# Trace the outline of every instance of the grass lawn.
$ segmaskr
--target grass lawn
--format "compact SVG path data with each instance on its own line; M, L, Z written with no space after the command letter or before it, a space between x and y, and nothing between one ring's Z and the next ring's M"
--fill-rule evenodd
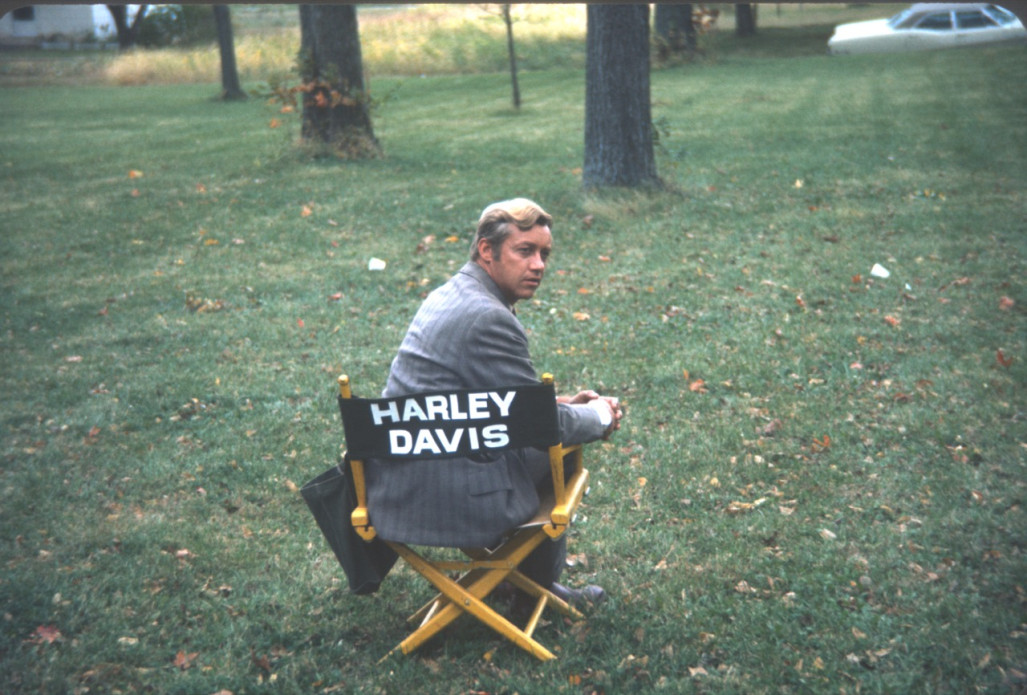
M310 160L295 147L298 123L259 100L217 104L211 85L7 87L0 91L2 204L0 347L0 667L8 693L318 693L1018 693L1027 687L1027 499L1027 267L1027 102L1024 45L901 56L781 57L723 50L712 60L653 72L652 92L666 193L587 195L581 190L583 74L574 68L523 73L524 108L513 112L504 74L374 78L374 90L387 98L373 117L387 157L365 162ZM412 656L374 663L406 634L404 619L429 594L411 573L398 569L374 597L352 597L297 488L332 463L343 445L334 402L334 376L346 369L361 394L381 389L394 351L423 295L463 264L476 215L486 203L514 195L534 197L555 216L556 253L539 296L519 309L540 371L552 371L565 392L588 386L623 397L628 413L619 437L588 450L594 485L571 539L567 583L605 585L611 599L580 624L554 620L536 633L561 658L545 666L466 620ZM387 261L385 271L368 271L372 256Z

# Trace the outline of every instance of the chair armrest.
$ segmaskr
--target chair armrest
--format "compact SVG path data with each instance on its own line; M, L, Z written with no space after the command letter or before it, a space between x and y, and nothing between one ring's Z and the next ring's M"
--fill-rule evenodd
M557 501L550 515L550 523L545 524L543 528L546 534L555 539L562 535L570 525L585 493L588 488L589 472L580 465L565 486L563 501Z
M366 541L373 540L376 536L376 532L369 519L363 461L351 458L349 462L353 479L356 504L351 514L351 523L358 535Z

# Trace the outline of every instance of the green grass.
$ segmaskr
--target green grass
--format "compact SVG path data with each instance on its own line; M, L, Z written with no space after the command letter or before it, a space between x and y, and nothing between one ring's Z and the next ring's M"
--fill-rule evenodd
M297 123L261 102L216 104L209 86L6 88L0 101L3 190L0 447L0 660L5 692L569 693L680 692L737 693L1002 693L1023 690L1027 671L1025 592L1025 256L1027 101L1019 85L1027 62L1022 45L892 57L772 57L721 50L715 60L653 73L654 117L662 128L659 169L672 188L666 193L587 196L581 190L583 75L572 68L525 73L523 110L512 112L503 74L375 80L375 90L391 95L374 117L387 157L369 162L310 161L296 150ZM566 392L588 385L624 398L628 421L614 441L589 448L594 487L572 536L568 584L604 584L612 599L580 625L554 621L537 634L561 659L544 666L465 620L416 655L374 663L405 635L404 616L428 594L408 571L396 571L374 598L352 597L295 488L331 464L343 444L333 402L333 378L345 368L364 394L381 389L392 355L422 296L463 262L474 220L485 203L514 194L534 197L555 215L556 251L546 285L518 314L530 331L537 369L554 372ZM389 261L384 273L366 270L371 256ZM870 276L876 262L892 271L888 280Z

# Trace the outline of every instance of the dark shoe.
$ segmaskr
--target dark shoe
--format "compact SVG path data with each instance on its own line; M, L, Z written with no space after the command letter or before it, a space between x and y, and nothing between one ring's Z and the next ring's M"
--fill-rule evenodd
M552 593L572 606L578 608L587 606L593 608L603 602L606 597L606 593L602 587L595 585L589 585L581 589L572 589L555 582L549 587Z

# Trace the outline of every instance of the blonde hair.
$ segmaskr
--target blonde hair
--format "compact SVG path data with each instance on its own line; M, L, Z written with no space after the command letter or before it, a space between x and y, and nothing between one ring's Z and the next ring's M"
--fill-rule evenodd
M471 260L477 260L480 256L478 248L480 240L486 240L492 249L498 249L515 228L521 231L527 231L538 225L552 227L552 217L536 203L525 198L515 198L510 200L493 203L484 209L479 219L476 234L471 247Z

